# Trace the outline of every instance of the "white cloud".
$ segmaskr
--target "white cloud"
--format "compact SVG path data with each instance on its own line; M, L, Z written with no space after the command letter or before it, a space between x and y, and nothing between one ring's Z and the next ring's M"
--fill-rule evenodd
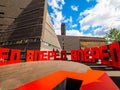
M76 28L78 25L73 23L73 19L71 15L69 18L63 20L63 22L68 24L69 28L72 29Z
M73 24L72 27L72 28L76 28L78 25L77 24Z
M48 5L52 7L53 8L58 8L59 7L56 0L48 0Z
M85 34L84 33L79 31L80 30L76 30L72 29L73 30L66 30L66 35L69 36L92 36L92 34L91 33ZM55 31L57 35L61 35L61 30L55 30Z
M48 5L52 7L52 9L60 9L61 11L63 4L64 6L65 2L64 0L48 0ZM58 4L59 3L61 4Z
M64 18L63 22L65 23L69 23L67 22L72 23L73 22L72 17L71 15L69 18Z
M65 3L65 1L63 0L48 0L48 4L53 10L52 14L51 12L50 15L50 16L53 21L53 25L55 30L60 30L61 26L60 28L61 24L61 23L64 19L65 18L62 14L62 10L63 6Z
M62 11L54 10L54 12L50 14L50 15L53 20L53 25L56 31L57 30L61 28L61 23L64 19L65 18L62 14Z
M55 30L55 32L57 35L61 35L61 30Z
M65 4L65 1L64 0L60 0L63 5Z
M67 30L66 33L67 36L93 36L89 33L87 34L84 34L84 33L77 30Z
M71 36L79 36L83 35L83 33L78 31L79 30L67 30L66 33L66 35Z
M71 15L69 20L71 24L73 20L72 21L72 17Z
M88 3L92 1L97 1L95 0L86 0Z
M96 34L101 36L101 35L103 36L106 32L106 31L108 32L110 28L115 28L120 29L120 0L97 0L97 3L94 8L89 9L84 11L85 12L80 13L80 17L85 16L85 18L84 18L80 21L81 29L83 30L87 30L91 28L89 27L94 28L99 26L101 26L94 31L95 36Z
M88 2L90 2L90 0L85 0Z
M73 11L78 11L78 8L79 6L72 5L71 8Z
M102 36L109 32L109 28L104 28L100 27L102 28L98 28L94 30L94 36L100 37L104 37Z
M56 34L58 35L62 34L61 33L60 29L61 31L61 25L62 21L63 23L67 23L65 24L68 25L70 29L73 29L77 27L78 25L77 24L73 24L73 20L71 15L69 18L67 18L62 15L62 11L59 11L55 9L53 14L52 12L50 15L54 23L53 26L55 29ZM68 26L66 26L66 27L67 27Z

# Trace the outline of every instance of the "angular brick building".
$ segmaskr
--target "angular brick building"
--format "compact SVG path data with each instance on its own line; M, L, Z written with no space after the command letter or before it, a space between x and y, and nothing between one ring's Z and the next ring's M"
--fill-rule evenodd
M0 0L0 47L12 48L19 49L23 50L24 51L27 49L38 49L36 50L45 49L50 50L54 49L58 49L62 48L60 46L56 35L51 22L47 9L47 0Z
M61 26L61 35L56 36L56 35L51 22L47 9L47 0L0 0L0 47L20 49L23 51L30 49L38 50L45 49L43 50L62 49L69 51L73 49L80 49L99 46L101 45L105 45L104 39L102 38L89 37L85 37L79 36L81 37L71 36L66 36L65 24L63 23ZM59 38L59 42L58 40Z

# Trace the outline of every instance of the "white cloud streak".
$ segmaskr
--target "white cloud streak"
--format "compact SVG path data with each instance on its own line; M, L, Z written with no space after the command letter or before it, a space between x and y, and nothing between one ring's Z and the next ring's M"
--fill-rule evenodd
M53 11L51 14L50 12L50 16L53 21L53 25L55 29L56 30L60 30L61 26L60 28L61 24L61 23L64 19L65 18L62 14L62 10L63 6L65 3L65 1L63 0L48 0L48 4L53 10ZM58 5L58 3L59 3L59 4Z
M80 21L81 29L84 30L88 30L91 28L89 27L94 28L100 26L100 27L95 30L94 33L95 35L102 36L110 30L110 28L115 28L120 29L120 0L97 0L97 3L94 8L88 9L90 10L85 10L84 12L80 13L80 17L85 16L85 18L84 18Z
M60 9L61 11L63 4L64 6L65 2L64 0L48 0L48 5L52 7L52 9ZM58 4L59 2L60 4L61 5Z
M71 29L73 30L67 30L66 33L67 36L92 36L92 34L91 33L85 34L84 33L79 31L80 30ZM61 30L57 30L55 31L57 35L60 35L61 34Z
M74 11L78 11L78 7L80 6L71 5L71 9Z
M90 2L90 0L85 0L88 2Z

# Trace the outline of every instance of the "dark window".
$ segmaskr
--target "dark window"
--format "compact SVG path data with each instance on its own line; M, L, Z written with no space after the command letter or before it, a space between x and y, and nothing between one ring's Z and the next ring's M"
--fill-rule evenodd
M3 24L0 24L0 26L3 26Z
M3 16L4 12L0 12L0 14L2 14Z
M1 7L5 7L7 6L1 5L0 6Z

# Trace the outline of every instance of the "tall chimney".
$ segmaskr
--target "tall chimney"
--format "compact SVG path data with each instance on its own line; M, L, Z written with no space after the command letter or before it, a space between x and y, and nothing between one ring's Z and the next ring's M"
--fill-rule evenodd
M61 35L66 35L66 30L65 23L62 23L61 26Z

